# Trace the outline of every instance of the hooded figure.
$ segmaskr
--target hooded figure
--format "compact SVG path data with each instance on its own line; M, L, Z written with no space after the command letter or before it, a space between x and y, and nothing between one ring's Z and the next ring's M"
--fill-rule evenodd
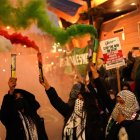
M112 113L112 116L115 121L117 121L117 118L120 112L121 113L124 115L125 115L125 119L128 120L132 120L134 116L132 115L136 114L136 113L139 109L139 105L137 100L134 94L134 93L131 92L127 90L122 90L124 91L119 92L117 96L118 97L119 97L124 101L124 105L123 103L121 104L122 103L117 103Z
M38 102L36 100L34 95L27 91L22 89L14 89L14 90L13 94L9 94L9 93L4 96L1 108L1 112L0 113L1 117L1 121L5 127L6 129L6 140L48 140L45 130L44 125L43 118L39 118L41 117L37 114L37 110L38 110L40 106Z
M124 140L138 140L140 135L139 136L138 127L140 130L140 117L138 113L136 113L140 110L139 105L135 95L131 91L127 90L123 90L118 93L116 99L117 97L117 102L112 112L106 128L106 139L109 140L122 140L124 137Z

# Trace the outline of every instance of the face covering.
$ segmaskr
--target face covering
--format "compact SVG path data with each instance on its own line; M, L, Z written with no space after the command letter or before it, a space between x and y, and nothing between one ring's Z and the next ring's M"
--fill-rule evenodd
M20 110L25 109L23 110L28 110L29 106L27 101L23 98L19 98L17 99L16 100L16 106L17 110Z
M130 92L132 91L126 90L121 90L123 91L119 92L117 96L121 97L124 101L125 102L124 105L122 105L119 103L117 103L112 113L112 116L115 121L116 121L117 117L118 117L119 113L124 114L126 116L126 120L131 120L134 113L135 114L139 109L139 105L135 96L134 93Z
M117 103L112 113L112 117L116 122L117 120L117 118L120 113L122 113L122 110L125 108L123 106L118 103Z

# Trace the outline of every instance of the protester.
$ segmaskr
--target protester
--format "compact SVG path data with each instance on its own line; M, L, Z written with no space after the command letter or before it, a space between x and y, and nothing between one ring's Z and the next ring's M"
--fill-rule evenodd
M127 136L129 140L138 140L140 136L138 129L140 128L140 118L138 113L137 113L139 110L139 106L137 100L135 96L131 91L127 90L123 90L117 94L117 102L113 110L108 123L106 131L106 139L109 140L116 140L121 139L125 134L125 138Z
M104 139L99 136L99 133L102 133L101 128L100 130L102 124L101 124L99 111L96 103L95 96L89 92L86 91L84 85L80 83L73 88L73 94L72 92L70 95L70 99L68 103L63 102L53 87L51 87L46 79L45 79L44 83L40 77L40 83L44 86L49 99L54 108L55 108L64 116L65 120L65 122L63 132L63 140L67 140L71 138L73 140L77 140L81 139L88 140L102 140ZM99 75L94 65L90 65L90 67L94 81L94 83L96 87L98 92L97 92L104 103L110 114L110 115L107 126L106 127L106 133L105 140L121 140L124 138L131 140L139 140L140 135L138 131L139 131L140 127L140 118L138 113L139 109L139 107L135 94L128 90L123 90L119 92L116 96L116 102L110 98L109 97L106 91L105 87L100 79ZM79 88L80 90L78 93L74 91L77 91Z
M98 94L98 89L96 87L96 83L93 81L95 81L92 75L92 73L90 70L88 73L89 79L89 83L87 85L88 90L93 94L95 98L96 104L100 113L100 115L102 126L103 132L105 129L105 128L108 118L109 114L107 113L109 113L107 108L105 104L104 103L104 102L100 96L100 94ZM102 78L102 77L99 72L98 72L100 76L100 79L103 83L104 81ZM102 84L100 88L103 86Z
M111 114L107 125L106 128L106 140L123 140L121 139L130 140L139 140L140 135L139 131L140 127L140 117L138 113L136 113L140 110L139 105L137 100L135 94L128 90L123 90L119 92L116 97L116 104L114 107L114 100L108 100L111 99L107 97L104 91L104 96L103 94L99 95L102 96L103 101L106 103ZM96 70L94 66L91 67L93 77L95 73L96 75ZM102 89L101 87L100 89ZM105 90L104 88L103 90ZM100 91L99 93L101 93ZM108 102L108 106L107 104Z
M10 89L9 89L8 93L4 96L1 108L1 113L0 111L1 117L1 121L5 127L6 129L6 140L48 140L45 130L44 125L43 118L40 118L38 114L37 115L37 110L38 110L40 106L38 102L35 99L34 95L22 89L15 89L17 83L17 79L15 78L10 78L8 84Z
M62 139L65 140L102 140L104 139L102 134L104 133L101 124L102 126L100 115L100 113L96 103L95 97L93 93L87 91L84 84L79 82L80 83L75 84L72 89L70 94L70 98L68 102L68 103L63 102L61 98L58 95L55 89L49 85L48 81L47 81L44 76L44 82L40 77L40 83L45 87L46 93L50 101L53 106L58 112L62 114L65 119L63 133ZM97 82L95 79L95 83L100 84L98 81L100 79L97 79ZM96 75L94 78L96 79Z

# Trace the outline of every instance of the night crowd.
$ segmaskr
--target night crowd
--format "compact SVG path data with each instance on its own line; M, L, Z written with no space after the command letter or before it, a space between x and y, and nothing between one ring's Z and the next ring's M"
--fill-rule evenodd
M132 52L130 51L126 60L126 65L119 68L120 77L120 91L117 85L118 81L116 71L116 69L106 70L104 66L103 59L100 59L100 62L98 66L96 66L90 62L89 67L88 75L89 79L86 83L77 78L72 87L70 92L68 101L64 102L58 94L54 87L52 87L46 77L39 76L40 83L44 88L44 93L49 99L51 105L63 116L64 120L62 134L62 140L140 140L140 58L134 58ZM0 113L0 120L5 127L6 131L6 140L48 140L47 132L46 132L43 118L41 118L37 111L40 107L40 105L33 94L25 90L16 88L17 78L10 78L8 83L9 87L8 91L5 95L2 102Z

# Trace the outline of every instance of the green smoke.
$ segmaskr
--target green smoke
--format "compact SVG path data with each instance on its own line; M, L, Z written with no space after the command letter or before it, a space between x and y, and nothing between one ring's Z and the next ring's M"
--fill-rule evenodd
M33 22L36 23L39 28L43 31L51 35L55 38L55 41L61 43L59 44L63 45L73 38L71 37L83 35L87 33L91 34L91 36L96 37L97 37L97 32L95 28L91 25L87 25L81 24L73 25L66 29L67 30L61 29L59 28L54 25L53 24L49 18L46 11L46 1L44 0L31 0L27 3L25 4L21 1L19 0L17 4L19 6L12 7L10 1L6 0L0 0L1 5L0 6L0 23L1 25L10 26L17 30L21 28L25 29L26 28L30 27L30 26Z

